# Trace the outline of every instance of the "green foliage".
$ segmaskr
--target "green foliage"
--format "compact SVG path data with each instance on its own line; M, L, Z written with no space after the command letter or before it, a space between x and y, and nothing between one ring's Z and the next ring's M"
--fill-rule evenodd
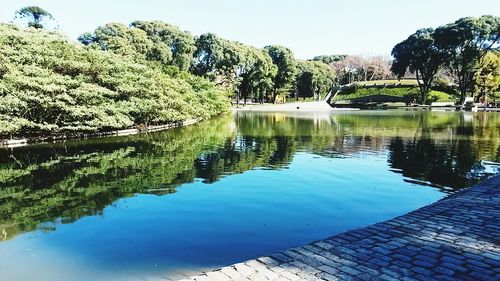
M254 99L263 100L268 92L273 89L276 75L278 71L278 66L274 64L272 59L266 51L249 46L235 41L231 41L220 38L213 34L207 33L196 38L196 45L197 49L194 53L194 61L190 68L192 73L206 77L219 84L223 85L236 93L236 97L238 101L242 99L246 102L247 99ZM289 77L285 78L282 79L290 79ZM285 63L292 63L288 61Z
M454 102L455 100L453 96L445 92L440 91L436 90L430 90L428 94L426 104L430 104L433 102Z
M144 61L152 61L161 64L168 64L172 59L172 53L168 45L160 42L155 42L149 38L146 32L137 28L132 28L120 23L110 23L97 28L93 34L89 33L85 33L78 38L80 42L86 45L89 45L97 49L100 49L131 58L132 59L139 62Z
M421 29L404 41L395 46L392 53L395 59L391 70L401 78L408 72L416 73L421 89L421 102L426 100L426 96L432 85L434 78L441 66L449 67L458 85L460 103L464 102L467 93L474 90L474 84L478 82L476 72L483 57L491 50L497 48L500 40L500 17L487 15L478 18L470 17L462 18L452 23L440 27L435 30L431 29Z
M8 25L0 25L0 61L4 70L0 84L0 112L1 120L0 135L55 134L78 132L94 132L125 128L141 124L158 124L176 122L193 118L208 118L225 110L227 106L225 91L203 79L194 77L186 73L172 76L160 71L156 68L136 61L136 50L147 50L148 46L146 33L139 29L132 30L117 24L111 24L101 31L104 35L112 31L122 34L108 41L108 48L119 51L123 56L72 43L58 33L41 30L24 30ZM128 44L130 39L135 44Z
M329 64L346 59L349 56L347 55L319 55L321 56L316 56L311 60L315 61L319 61L322 62L326 64Z
M407 176L418 179L456 188L468 186L475 180L470 176L471 167L481 159L497 159L500 151L500 114L477 113L470 122L464 122L463 113L415 112L392 111L388 112L365 112L357 114L337 114L304 118L281 113L266 114L238 112L235 120L232 115L225 115L192 126L148 134L124 137L101 138L31 146L10 150L0 150L0 239L10 239L18 234L36 229L51 231L62 223L71 223L85 216L102 214L103 209L120 199L140 194L166 195L175 192L179 185L201 179L206 183L212 183L229 174L241 173L256 168L280 169L291 162L297 151L305 151L328 157L337 157L357 153L367 148L377 150L386 146L389 150L389 163Z
M287 94L290 92L293 87L293 82L295 81L297 73L297 64L294 58L291 50L285 47L281 46L267 46L263 49L265 49L271 58L273 63L277 66L277 73L273 80L273 91L272 102L275 102L277 95L281 92Z
M148 37L154 44L154 46L162 46L162 44L168 47L172 55L172 61L169 63L177 67L181 70L188 70L191 64L194 53L196 49L195 41L190 33L182 31L177 27L160 21L152 21L148 22L142 21L136 21L131 24L131 26L145 31ZM160 58L163 50L158 50L160 53ZM154 59L154 53L150 55Z
M460 19L450 24L437 28L433 35L439 48L445 50L449 56L448 65L452 70L458 82L460 93L460 102L463 102L468 92L472 92L474 87L474 77L477 66L483 56L491 49L497 45L500 39L500 17L492 16L484 16L477 18L469 17Z
M228 124L232 120L232 116L225 115L220 118L215 118L208 124L199 124L183 128L129 137L102 138L82 141L72 141L52 145L32 146L27 150L0 150L0 233L7 233L7 239L21 232L34 230L38 227L43 228L41 223L54 221L60 217L64 223L72 222L84 216L99 214L104 208L118 199L131 196L138 193L161 194L174 193L176 185L194 181L196 174L194 168L195 161L200 154L213 151L228 138L233 135Z
M483 100L485 103L492 99L500 99L500 51L489 51L481 60L478 68L475 74L474 81L475 79L475 91L477 94L477 99Z
M418 88L414 87L402 88L359 88L353 87L342 91L335 96L334 101L343 100L348 100L366 97L381 95L397 97L406 98L410 101L414 98L418 96L418 92L419 92Z
M29 7L24 7L18 11L16 13L16 18L25 19L29 20L28 21L28 27L34 27L32 28L40 29L44 27L43 22L46 18L50 20L54 18L53 17L50 13L43 9L39 7L35 6L27 6Z
M334 79L334 70L329 66L321 62L315 61L298 61L299 73L296 81L297 97L305 98L312 97L316 100L328 93L333 85Z
M238 98L241 98L245 100L252 98L263 100L264 96L273 86L273 79L276 75L277 71L277 67L273 63L271 58L266 51L243 45L239 45L240 52L242 55L243 60L237 65L237 75L241 81L238 88Z
M206 33L196 38L195 41L196 49L194 53L194 58L193 62L191 66L191 72L196 75L210 77L215 79L215 72L222 67L221 62L223 59L225 54L224 45L221 38L218 38L215 34L211 33Z
M420 90L416 87L393 88L389 87L385 88L375 88L377 87L369 88L353 87L343 90L334 97L333 101L348 100L373 97L376 96L383 96L396 97L401 98L402 101L410 103L416 100L420 97ZM433 102L449 102L454 101L454 97L444 92L436 90L430 90L425 103L429 104Z
M432 35L434 31L431 27L426 29L421 29L393 48L392 53L394 60L391 69L391 71L399 77L404 77L407 72L416 73L417 80L419 84L420 92L419 102L424 103L427 97L436 74L445 61L446 60L446 56L442 49L438 48Z

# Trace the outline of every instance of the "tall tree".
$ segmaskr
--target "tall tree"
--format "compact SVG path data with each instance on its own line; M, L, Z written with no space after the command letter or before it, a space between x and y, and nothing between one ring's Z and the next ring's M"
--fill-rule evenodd
M145 31L149 39L153 41L156 44L165 44L170 50L172 57L171 64L178 67L181 70L188 70L191 64L193 58L193 54L196 50L195 41L192 35L188 32L182 31L178 27L159 21L136 21L131 24L131 26L139 29Z
M39 7L35 6L29 6L22 8L16 12L16 18L27 19L28 21L28 26L31 27L39 29L44 28L43 21L47 19L52 21L53 17L48 11L47 11Z
M404 76L407 71L415 73L420 89L420 98L419 102L423 104L425 101L434 79L437 73L446 60L446 56L442 49L437 46L433 36L434 29L430 28L421 29L407 38L407 39L395 46L392 51L394 59L391 69L392 72L400 78Z
M500 51L489 51L482 59L476 72L474 77L476 97L477 101L482 101L486 103L488 102L488 98L492 97L493 99L500 98Z
M168 63L172 57L170 50L164 45L160 44L156 44L148 38L147 34L142 29L132 28L120 23L110 23L103 26L98 27L93 34L85 33L78 38L81 43L88 45L92 45L103 50L110 51L118 54L143 60L151 60L158 61L162 63Z
M296 74L297 74L297 69L296 62L294 58L291 50L285 47L281 46L271 45L264 48L267 52L271 58L273 63L277 66L277 73L273 80L273 87L271 100L274 104L277 96L280 92L287 93L292 89Z
M477 66L488 51L494 48L498 48L500 37L500 17L492 16L487 15L477 18L470 17L462 18L450 24L437 28L434 34L434 37L439 48L445 50L449 56L448 64L455 76L459 86L460 94L460 102L463 103L468 92L472 92L474 87L474 75L477 70Z
M192 73L200 76L204 76L211 77L213 80L216 71L223 58L224 54L224 48L222 40L212 33L207 33L201 35L195 39L196 50L193 55L194 59L190 68Z
M301 98L311 97L315 100L319 100L322 96L326 95L333 85L335 72L330 66L318 61L299 61L299 73L296 80L296 87L297 93L296 97L303 97Z
M277 68L273 63L271 57L263 50L248 46L240 45L242 58L237 68L237 73L238 77L241 81L238 88L238 94L237 99L243 98L245 105L248 98L253 98L258 99L262 101L267 92L273 87L273 80L277 72Z

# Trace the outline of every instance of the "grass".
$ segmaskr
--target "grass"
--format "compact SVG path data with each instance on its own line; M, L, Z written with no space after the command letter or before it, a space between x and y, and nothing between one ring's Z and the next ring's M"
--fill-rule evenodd
M391 80L375 80L371 81L355 82L352 84L363 86L377 85L390 84L412 85L418 85L418 84L417 80L413 79L405 79L399 80L393 79Z
M349 100L368 97L373 96L386 95L384 96L400 97L408 99L410 101L419 96L419 89L417 88L354 88L341 91L338 95L334 97L333 101ZM428 99L428 103L433 102L443 102L454 101L453 96L441 91L432 90L429 94Z

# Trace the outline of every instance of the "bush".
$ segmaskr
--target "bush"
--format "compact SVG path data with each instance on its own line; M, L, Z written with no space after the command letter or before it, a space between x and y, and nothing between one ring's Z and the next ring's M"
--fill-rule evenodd
M0 118L0 135L57 134L72 132L95 132L125 128L142 124L165 124L195 118L208 118L227 110L228 101L226 92L212 83L184 72L178 73L167 73L156 67L108 52L97 50L69 40L55 32L31 29L20 29L12 25L0 24Z

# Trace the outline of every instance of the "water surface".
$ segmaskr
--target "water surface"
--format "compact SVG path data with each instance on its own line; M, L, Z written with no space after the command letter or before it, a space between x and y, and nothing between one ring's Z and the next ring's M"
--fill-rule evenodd
M389 219L431 203L500 171L500 113L480 113L380 111L325 114L240 113L211 120L193 126L145 135L87 140L0 150L0 280L153 280L165 277L174 279L204 269L215 268L300 245L350 229Z

